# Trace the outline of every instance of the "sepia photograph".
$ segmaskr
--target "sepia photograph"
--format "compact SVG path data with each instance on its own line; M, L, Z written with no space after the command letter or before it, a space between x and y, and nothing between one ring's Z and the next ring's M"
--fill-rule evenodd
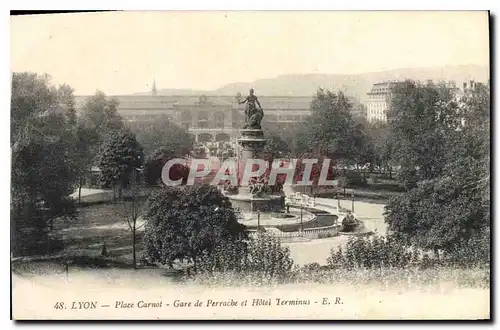
M11 320L490 320L491 244L490 11L169 11L45 12L10 16L10 238Z

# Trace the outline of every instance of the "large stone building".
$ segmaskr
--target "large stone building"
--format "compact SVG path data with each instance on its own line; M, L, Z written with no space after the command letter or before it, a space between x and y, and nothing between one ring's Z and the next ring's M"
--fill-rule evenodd
M195 138L197 142L233 141L239 134L238 130L242 124L245 105L238 105L235 96L166 96L156 95L156 90L150 95L123 95L113 96L119 101L118 112L127 122L140 121L154 121L165 115L169 117L171 121L187 129ZM265 121L271 123L294 123L303 121L310 113L311 96L258 96L265 113ZM352 99L354 115L363 114L362 107L356 99ZM77 96L77 109L81 107L87 96Z
M385 82L375 83L367 94L368 98L366 104L366 117L368 122L383 121L387 121L387 113L390 105L392 89L402 82L395 81L387 81Z
M367 93L368 97L366 104L367 111L366 116L368 122L381 121L387 121L389 108L391 103L392 95L394 88L403 83L402 81L387 81L373 84L372 89ZM463 83L463 87L459 88L454 81L448 81L444 85L455 93L455 99L459 101L466 91L472 89L476 84L472 79L471 81ZM432 82L430 79L428 83Z

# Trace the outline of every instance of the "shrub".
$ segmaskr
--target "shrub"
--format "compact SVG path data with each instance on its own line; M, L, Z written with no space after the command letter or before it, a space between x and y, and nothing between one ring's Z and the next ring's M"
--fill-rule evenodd
M202 275L204 281L210 283L224 277L224 281L235 281L236 278L245 278L245 281L250 281L256 284L274 282L282 282L291 278L294 264L290 256L289 248L281 246L280 240L264 232L259 232L257 236L250 239L247 244L231 244L222 246L203 258L196 272L198 275Z
M215 251L219 252L227 246L232 246L245 243L247 235L245 226L241 225L237 220L229 200L225 197L213 186L194 186L186 189L172 188L164 188L152 194L149 198L144 213L144 217L147 222L145 227L144 242L145 250L143 260L152 263L157 263L171 265L176 261L187 261L196 267L199 262L209 256Z
M225 244L215 247L212 253L204 255L201 259L197 272L200 273L213 274L219 272L228 272L232 271L239 272L243 271L247 269L247 263L248 249L247 242L230 241Z
M351 186L355 186L362 187L367 186L367 182L365 176L364 178L363 174L357 171L348 171L346 179L347 185Z
M414 261L416 256L409 247L400 240L390 235L385 237L381 237L375 236L371 238L363 237L350 237L344 250L340 246L336 251L333 248L327 261L328 265L332 268L404 268Z
M421 269L425 269L433 267L446 265L454 267L471 268L480 266L489 265L490 246L489 243L489 233L485 233L478 237L474 237L469 240L467 244L462 245L451 252L441 251L440 256L433 253L429 253L415 247L407 244L400 238L394 235L390 235L383 237L375 236L370 238L364 237L350 237L344 249L340 247L336 250L332 249L329 257L327 261L329 267L335 269L341 269L364 268L371 269L404 268L414 265Z
M293 266L293 261L290 256L290 251L288 247L281 246L280 240L266 233L259 233L256 238L252 239L249 244L248 265L248 271L257 272L266 277L273 277L283 279L290 275L290 272Z
M491 240L489 227L488 228L470 238L469 240L459 245L445 255L445 262L451 265L458 265L464 267L485 266L490 264L490 247Z
M328 238L333 237L333 234L330 232L320 232L319 234L318 232L317 238L319 239L324 238Z

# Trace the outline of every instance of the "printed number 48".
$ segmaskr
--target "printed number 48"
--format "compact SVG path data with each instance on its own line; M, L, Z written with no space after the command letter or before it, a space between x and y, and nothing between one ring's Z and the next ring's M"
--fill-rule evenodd
M64 302L56 302L55 306L53 307L56 309L64 309L65 307Z

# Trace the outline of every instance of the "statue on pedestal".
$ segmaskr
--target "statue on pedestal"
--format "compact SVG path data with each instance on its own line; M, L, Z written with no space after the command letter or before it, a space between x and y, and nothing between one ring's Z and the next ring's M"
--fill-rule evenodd
M245 110L245 122L244 129L261 129L261 122L264 115L263 110L258 99L254 94L254 90L250 89L248 96L242 100L238 94L237 99L238 104L248 103Z
M253 196L258 197L264 197L272 193L271 188L268 184L268 181L266 177L261 177L259 178L253 178L250 183L249 188L250 186L249 191Z

